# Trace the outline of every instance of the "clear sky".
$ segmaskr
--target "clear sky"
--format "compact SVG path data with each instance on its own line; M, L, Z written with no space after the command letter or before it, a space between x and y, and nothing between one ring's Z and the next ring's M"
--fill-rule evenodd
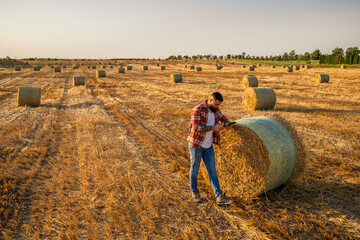
M36 57L81 58L127 58L134 57L155 58L176 55L215 54L215 55L240 54L244 51L248 54L257 56L276 55L295 50L298 54L319 49L324 53L331 53L331 50L338 46L346 50L347 47L360 47L360 0L216 0L97 0L0 0L0 57L9 56L13 58Z

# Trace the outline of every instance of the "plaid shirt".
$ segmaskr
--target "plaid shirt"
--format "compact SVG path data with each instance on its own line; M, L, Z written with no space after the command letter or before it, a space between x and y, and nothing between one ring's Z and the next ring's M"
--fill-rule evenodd
M191 121L189 127L189 131L187 141L191 143L194 148L200 149L201 146L205 138L206 132L202 132L202 131L206 126L208 118L208 114L209 108L208 110L207 100L204 101L204 102L198 105L192 110L191 115ZM221 113L220 109L217 109L215 113L215 125L216 125L220 123L227 123L230 121ZM220 133L218 132L213 131L213 143L219 145L220 147Z

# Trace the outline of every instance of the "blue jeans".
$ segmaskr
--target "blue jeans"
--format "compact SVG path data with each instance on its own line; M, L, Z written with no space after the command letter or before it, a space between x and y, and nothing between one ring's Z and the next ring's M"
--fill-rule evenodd
M202 148L198 149L194 147L189 142L189 150L191 163L190 170L190 177L191 191L195 192L199 191L197 187L197 177L200 166L201 160L202 158L204 162L209 176L209 179L215 195L215 197L219 196L222 193L220 187L216 171L214 149L212 145L208 148Z

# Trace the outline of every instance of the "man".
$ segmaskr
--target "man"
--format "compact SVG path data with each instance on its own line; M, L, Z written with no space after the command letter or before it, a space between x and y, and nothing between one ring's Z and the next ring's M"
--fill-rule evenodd
M191 162L190 171L190 180L192 195L195 203L201 203L200 193L197 187L197 177L202 157L208 172L209 179L215 195L217 205L230 204L234 202L233 200L226 198L225 194L221 191L216 171L214 150L212 143L220 145L220 131L224 128L224 124L228 123L229 121L220 111L219 107L223 101L222 95L218 92L214 92L209 99L198 105L192 110L188 136L187 140L189 143L189 149Z

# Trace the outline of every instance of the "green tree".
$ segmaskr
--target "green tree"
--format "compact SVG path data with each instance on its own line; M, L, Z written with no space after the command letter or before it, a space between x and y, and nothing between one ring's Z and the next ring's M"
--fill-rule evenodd
M347 47L346 54L347 55L349 55L360 54L360 49L359 51L358 47L349 47L348 49Z
M321 53L319 49L316 49L311 55L311 60L319 60Z
M341 48L337 47L332 50L332 54L335 55L339 56L339 55L343 56L344 54L344 50Z
M193 60L197 60L198 58L198 56L197 55L193 55L192 58Z
M289 55L289 59L290 61L295 60L295 54L296 56L295 51L296 50L291 50L288 55Z
M284 52L283 56L282 57L283 62L284 61L288 61L289 60L289 56L288 53Z
M219 58L220 59L222 60L224 57L223 55L220 55Z
M303 56L304 56L304 61L310 61L310 53L309 52L305 52Z
M182 60L183 59L182 55L178 55L177 58L177 60Z

